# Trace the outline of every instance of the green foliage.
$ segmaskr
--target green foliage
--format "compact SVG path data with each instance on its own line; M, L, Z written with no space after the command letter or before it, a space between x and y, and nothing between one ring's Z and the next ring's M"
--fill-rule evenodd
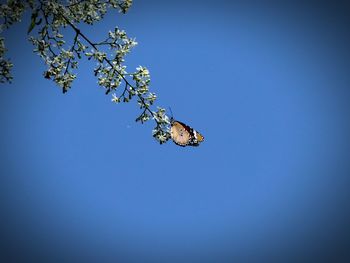
M10 0L5 4L0 5L0 16L3 20L3 22L0 26L0 34L5 29L9 28L12 24L19 21L25 8L25 4L20 1ZM10 72L13 65L10 60L5 58L5 54L6 50L5 45L4 38L0 37L0 82L2 83L6 82L10 82L13 78Z
M128 73L124 64L125 57L137 43L134 38L128 37L125 31L115 26L114 30L108 32L106 39L100 42L93 42L76 26L80 23L85 23L91 25L101 20L110 8L125 14L132 4L132 0L71 0L64 3L60 1L29 0L25 1L8 0L7 4L0 5L0 16L4 21L0 28L0 33L3 28L7 28L15 22L19 21L24 10L28 9L32 11L31 20L28 27L28 33L33 34L28 38L34 47L34 52L38 54L46 64L47 69L44 73L45 78L53 80L65 93L71 88L78 68L78 60L85 57L98 63L93 71L98 80L98 84L105 89L105 94L112 94L112 102L117 103L133 101L134 96L142 112L135 120L143 123L151 119L157 123L153 131L153 136L162 144L170 138L169 129L169 119L166 115L164 109L160 108L156 111L152 111L150 107L154 104L157 96L149 91L150 79L149 69L142 66L137 67L135 72ZM12 78L10 71L13 65L3 57L6 51L4 39L0 37L0 82L9 82ZM74 38L71 44L67 44L63 34L63 28L70 28L74 33Z
M4 38L0 37L0 83L11 82L12 78L13 78L10 73L11 69L13 66L9 59L5 59L4 56L4 55L6 51L4 40ZM1 27L0 29L1 31Z

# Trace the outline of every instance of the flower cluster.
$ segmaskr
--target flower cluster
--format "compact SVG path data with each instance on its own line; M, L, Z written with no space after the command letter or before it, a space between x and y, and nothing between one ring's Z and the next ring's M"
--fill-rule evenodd
M157 126L153 129L152 133L154 138L159 141L160 144L165 143L171 136L169 129L170 121L168 117L165 113L165 109L158 107L158 110L155 112L153 112L153 117L155 120L157 124Z
M10 0L5 4L1 4L0 7L0 17L3 21L3 25L7 28L13 24L13 23L21 21L21 17L25 8L25 4L21 1L15 0ZM27 1L29 5L33 5L33 1Z
M69 9L69 11L74 19L74 21L78 22L82 21L88 24L92 24L102 19L107 12L108 9L111 8L117 9L121 12L125 14L132 5L132 0L109 0L105 1L95 0L88 0L84 1L80 0L72 0L65 7Z
M0 4L0 18L2 21L0 25L0 35L3 30L8 28L14 23L20 21L22 15L25 8L23 1L12 0L8 0L7 4ZM6 49L5 44L4 38L0 36L0 83L11 82L12 78L11 71L13 65L10 60L5 58Z
M11 69L13 66L9 59L4 58L4 55L6 51L4 40L4 38L0 37L0 83L9 82L12 80L12 77L10 73ZM0 30L1 32L1 27Z
M79 0L68 1L70 3L64 7L68 8L74 19L77 22L83 21L83 22L88 24L92 24L102 19L107 12L109 8L119 9L119 11L125 13L131 5L132 1L128 0L124 1L110 0L106 1L94 0L83 1Z

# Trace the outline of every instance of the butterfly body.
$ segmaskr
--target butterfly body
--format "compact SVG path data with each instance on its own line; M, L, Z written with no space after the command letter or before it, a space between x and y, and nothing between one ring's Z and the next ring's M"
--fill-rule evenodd
M199 146L199 145L203 140L204 142L204 136L197 131L191 127L179 121L171 119L171 137L174 143L178 145L183 147L188 146Z

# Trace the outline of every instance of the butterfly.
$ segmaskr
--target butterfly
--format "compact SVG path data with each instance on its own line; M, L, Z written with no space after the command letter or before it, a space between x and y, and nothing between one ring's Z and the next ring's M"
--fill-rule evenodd
M204 141L204 136L197 131L191 127L179 121L172 119L171 122L171 127L170 131L171 137L174 143L178 145L183 147L188 146L199 146L200 143Z

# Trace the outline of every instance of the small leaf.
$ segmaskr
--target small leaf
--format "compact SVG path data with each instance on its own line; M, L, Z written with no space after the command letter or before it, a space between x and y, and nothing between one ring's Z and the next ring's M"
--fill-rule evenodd
M50 72L46 71L44 74L44 76L46 79L50 79L51 77L51 76Z
M35 20L32 19L31 23L28 29L27 34L28 34L34 29L35 25Z
M27 34L28 34L32 31L36 24L36 19L38 15L38 13L36 10L33 14L32 12L31 18L31 22L28 28Z

